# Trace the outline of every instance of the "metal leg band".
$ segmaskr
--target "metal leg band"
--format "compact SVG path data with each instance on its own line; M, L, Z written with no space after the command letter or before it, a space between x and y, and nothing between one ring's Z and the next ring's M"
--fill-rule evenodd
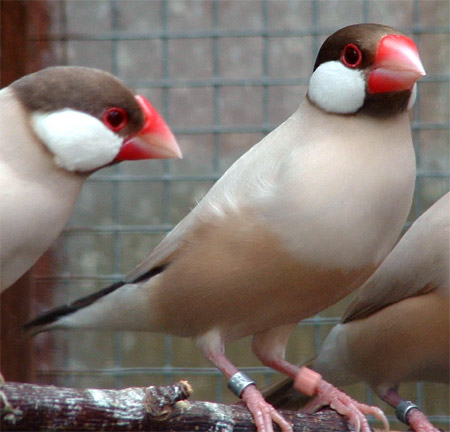
M241 397L241 395L244 389L250 385L255 384L255 382L249 377L245 374L242 372L237 372L230 378L227 384L228 387L236 396Z
M408 425L407 418L408 413L413 409L421 410L419 408L419 407L410 401L401 401L397 406L395 410L395 413L398 420Z

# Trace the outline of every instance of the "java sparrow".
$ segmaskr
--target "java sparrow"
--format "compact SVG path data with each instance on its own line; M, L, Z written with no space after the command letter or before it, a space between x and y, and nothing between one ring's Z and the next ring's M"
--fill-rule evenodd
M295 378L300 369L283 359L288 338L297 323L333 304L362 284L394 246L410 209L415 181L415 160L407 111L415 100L415 83L425 72L413 41L392 28L375 24L359 24L340 29L324 42L317 56L306 97L294 114L234 163L197 205L165 238L148 257L121 281L96 293L43 315L28 325L38 332L60 328L110 329L161 332L193 338L202 352L228 379L231 390L243 399L252 413L259 432L273 431L272 420L284 431L291 431L291 426L266 402L251 380L226 358L224 348L225 343L253 334L253 351L262 363ZM369 428L363 413L373 411L346 398L344 403L333 404L366 432ZM327 390L334 403L341 393ZM322 385L312 389L325 397Z
M120 161L158 158L181 157L181 153L173 135L162 117L143 96L137 96L120 81L109 73L100 70L82 67L51 67L23 77L0 91L0 291L6 289L31 267L48 248L62 230L71 214L83 183L90 174L103 167Z
M345 385L363 381L369 384L380 398L395 408L397 417L418 432L437 431L414 403L402 399L398 392L398 385L403 382L427 381L449 383L450 365L450 193L447 193L418 218L372 276L358 290L356 296L345 312L340 323L331 330L318 355L308 366L335 385ZM292 390L292 380L284 380L265 392L265 396L277 407L296 408L300 402L299 393Z

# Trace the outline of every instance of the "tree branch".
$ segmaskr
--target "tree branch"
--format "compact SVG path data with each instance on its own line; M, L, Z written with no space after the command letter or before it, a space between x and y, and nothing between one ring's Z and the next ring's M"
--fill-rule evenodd
M238 432L255 431L252 416L243 405L228 405L205 402L187 401L192 393L192 387L185 381L181 381L173 385L168 386L141 388L134 387L121 390L78 389L18 383L7 383L0 388L15 411L9 412L0 398L1 413L0 431L92 431L96 430L119 431L230 431ZM346 431L351 429L344 419L332 410L327 409L314 414L300 414L290 411L281 411L285 418L293 423L295 431Z

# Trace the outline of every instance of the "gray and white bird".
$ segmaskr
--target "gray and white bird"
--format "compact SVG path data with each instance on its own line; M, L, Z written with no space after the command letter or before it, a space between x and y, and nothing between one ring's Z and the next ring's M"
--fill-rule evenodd
M346 385L363 381L369 384L380 398L395 408L397 417L418 432L437 431L413 403L402 399L397 392L399 384L405 382L425 381L449 383L450 367L450 306L449 302L450 288L450 193L447 193L424 213L415 222L376 271L358 290L356 297L346 310L340 324L334 327L326 339L317 358L307 365L335 385ZM302 401L299 393L294 391L292 380L284 380L265 392L266 398L279 408L297 408Z
M144 97L136 95L115 77L104 71L81 67L52 67L23 77L0 91L0 291L6 289L31 267L48 248L62 230L72 212L83 183L91 173L103 167L120 161L156 158L181 157L181 153L173 135L161 116Z
M224 344L253 334L253 351L264 364L295 378L299 368L283 359L288 338L297 323L338 301L366 280L392 248L406 219L412 200L415 176L415 160L407 111L414 101L416 81L425 73L413 41L390 27L374 24L360 24L341 29L326 39L319 52L306 97L294 114L234 163L197 205L165 238L144 261L121 282L69 305L51 311L30 324L37 332L60 328L110 329L161 332L193 338L202 352L229 380L229 386L247 405L260 432L273 431L272 419L285 431L291 431L291 427L263 398L250 379L238 370L225 356ZM337 404L341 412L350 413L353 422L368 431L367 421L354 402L346 401L350 408Z

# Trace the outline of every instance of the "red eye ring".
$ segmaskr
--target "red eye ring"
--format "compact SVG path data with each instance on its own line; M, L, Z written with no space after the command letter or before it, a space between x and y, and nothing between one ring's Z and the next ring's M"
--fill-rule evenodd
M103 121L109 129L115 132L122 130L126 126L128 122L128 117L126 112L124 109L117 107L112 107L105 111L103 115Z
M350 68L355 68L359 66L361 64L362 60L362 53L359 47L358 47L354 44L350 43L352 44L348 44L344 47L343 52L341 58L342 63L346 66Z

